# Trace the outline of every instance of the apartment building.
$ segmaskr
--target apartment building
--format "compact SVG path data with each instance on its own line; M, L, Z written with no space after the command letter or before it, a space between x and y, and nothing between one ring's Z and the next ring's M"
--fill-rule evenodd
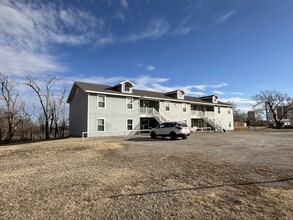
M185 91L181 89L176 90L165 93L134 89L135 85L128 80L113 86L102 85L82 82L74 82L67 101L69 104L69 120L70 118L69 131L71 136L81 136L82 132L87 132L90 134L96 134L110 132L114 134L121 135L121 131L126 131L148 129L155 127L162 122L171 121L179 121L184 122L191 127L210 127L214 130L219 131L228 131L234 129L233 116L233 110L231 105L219 101L216 95L207 96L199 98L187 96Z

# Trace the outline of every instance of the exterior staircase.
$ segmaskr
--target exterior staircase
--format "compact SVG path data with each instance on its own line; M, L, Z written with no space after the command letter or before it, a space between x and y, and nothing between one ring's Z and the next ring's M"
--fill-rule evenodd
M169 121L166 117L162 115L163 114L159 112L154 108L149 108L141 107L140 110L140 114L144 116L145 117L152 117L156 119L159 123L161 123Z
M217 120L214 118L209 117L205 116L202 116L202 119L215 128L215 131L220 132L226 132L226 131L219 120Z

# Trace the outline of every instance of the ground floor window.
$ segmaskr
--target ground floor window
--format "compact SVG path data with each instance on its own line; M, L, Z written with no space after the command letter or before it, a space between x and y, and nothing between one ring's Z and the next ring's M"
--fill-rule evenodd
M98 119L98 123L97 130L100 131L105 131L105 120L103 119Z
M127 130L133 130L133 119L127 119Z

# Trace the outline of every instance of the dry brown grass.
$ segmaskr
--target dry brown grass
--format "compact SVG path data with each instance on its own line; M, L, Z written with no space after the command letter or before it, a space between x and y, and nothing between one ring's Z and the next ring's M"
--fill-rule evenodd
M290 219L293 214L293 185L292 181L265 183L267 180L281 179L293 175L293 171L289 169L280 169L246 164L228 163L217 161L212 162L209 158L202 154L189 153L152 155L132 155L122 154L126 148L118 141L113 142L96 140L82 142L78 139L68 139L64 140L43 142L21 145L14 145L0 148L0 219L188 219L192 218L217 219ZM264 182L264 184L229 185L236 182L256 182Z

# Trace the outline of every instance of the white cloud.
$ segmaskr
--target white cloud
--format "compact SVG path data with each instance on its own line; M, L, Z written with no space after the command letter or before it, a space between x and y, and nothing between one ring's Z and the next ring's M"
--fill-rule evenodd
M235 11L237 10L228 12L225 14L219 17L215 23L216 24L223 23L227 20L233 15L237 12Z
M231 102L235 104L237 108L243 111L248 111L253 109L253 107L252 107L255 103L255 101L249 99L238 97L233 97L229 98L222 98L221 101L226 102Z
M30 72L28 73L60 72L65 70L64 66L58 61L58 57L53 56L50 52L53 45L58 44L77 45L89 43L96 37L93 31L102 30L104 24L102 20L98 20L94 16L87 12L72 8L63 8L55 4L46 4L17 2L5 0L0 3L0 60L0 68L6 68L7 72L17 74ZM111 41L99 34L100 38L97 38L100 44L107 44Z
M189 26L179 26L174 30L173 34L178 35L176 34L181 35L186 35L192 32L193 31L193 27Z
M5 73L13 74L14 75L33 74L33 75L42 73L47 72L62 72L67 69L57 60L52 56L47 55L43 53L35 53L35 52L23 49L16 50L8 46L0 45L0 68L4 69Z
M115 14L115 18L120 19L118 20L125 21L126 20L125 16L122 12L118 11L116 11Z
M222 83L218 84L208 86L211 88L219 88L228 86L228 84L226 83Z
M147 65L146 68L147 70L151 71L156 69L156 67L152 65Z
M236 95L244 95L244 93L240 92L232 92L229 94Z
M128 8L128 1L126 0L120 0L121 6L124 8Z
M212 93L217 95L221 95L225 94L225 92L217 90L213 90Z
M145 29L140 32L135 33L130 35L123 40L126 41L133 41L133 42L145 39L156 39L168 33L170 26L166 19L162 18L151 18Z

